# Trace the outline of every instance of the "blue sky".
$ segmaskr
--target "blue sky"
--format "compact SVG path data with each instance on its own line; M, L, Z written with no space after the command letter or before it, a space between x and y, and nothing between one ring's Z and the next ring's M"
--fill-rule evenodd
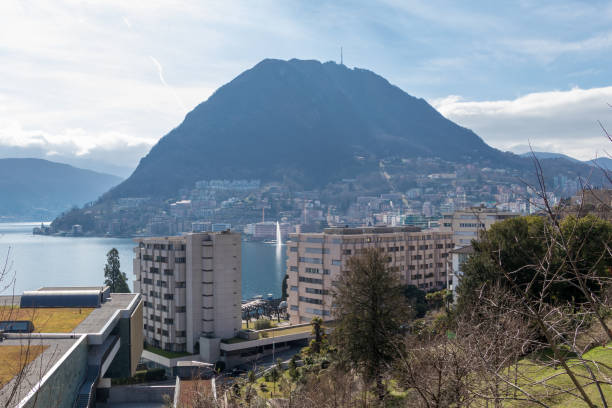
M453 121L476 131L487 143L504 150L524 151L529 142L538 150L559 151L585 160L612 150L597 125L597 119L612 126L610 68L612 60L612 3L601 1L381 1L177 1L79 1L7 0L0 3L0 156L37 156L105 170L132 168L158 139L181 122L185 114L219 87L264 58L338 60L342 45L345 65L370 69L414 96L423 97Z

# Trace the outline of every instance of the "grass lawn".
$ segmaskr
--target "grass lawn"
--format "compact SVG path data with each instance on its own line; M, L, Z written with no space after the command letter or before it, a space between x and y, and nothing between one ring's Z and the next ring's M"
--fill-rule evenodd
M151 352L170 359L175 358L187 356L191 355L190 353L184 352L176 352L166 351L149 345L145 345L144 350Z
M265 331L259 331L259 339L266 338L272 338L287 335L301 333L310 333L312 330L312 325L307 326L293 327L292 326L286 327L282 327L274 330L268 329ZM226 344L231 344L240 343L248 340L238 337L233 337L235 338L223 339L222 342Z
M45 350L49 346L35 345L9 345L7 346L0 346L0 360L3 364L0 364L0 387L2 387L10 381L15 375L19 373L22 368L32 361Z
M18 307L2 306L0 309L0 320L29 320L33 322L35 332L48 333L67 333L73 331L93 310L93 308L26 308L22 309Z
M300 333L308 332L309 334L312 330L312 325L295 327L280 328L275 330L271 330L267 332L269 337L286 335Z
M544 395L551 392L551 386L574 391L572 381L562 368L554 368L532 359L523 359L520 363L520 371L523 377L521 383L526 384L530 382L541 381L543 385L528 385L527 390L535 395ZM584 354L583 358L591 361L588 365L598 379L608 378L612 377L612 342L606 347L596 347ZM542 398L547 403L557 408L586 407L587 405L579 399L568 394L561 394ZM571 359L567 362L579 379L581 384L590 383L582 376L589 376L588 370L575 359ZM603 406L597 387L591 384L584 387L593 403L598 406ZM602 391L608 404L612 401L612 385L601 384ZM525 407L533 405L514 402L508 406L517 407Z

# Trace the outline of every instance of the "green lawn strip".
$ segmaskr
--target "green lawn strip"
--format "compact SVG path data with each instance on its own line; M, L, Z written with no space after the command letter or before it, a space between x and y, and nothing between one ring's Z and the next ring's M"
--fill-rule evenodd
M567 393L563 393L556 395L549 395L556 392L550 387L555 387L561 390L574 389L574 385L569 377L560 366L554 367L547 366L544 361L540 362L536 359L525 358L519 362L519 379L518 384L533 395L537 395L546 403L556 407L563 408L587 406L583 401ZM612 377L612 348L596 347L583 355L584 360L593 360L587 364L599 380ZM590 380L583 376L589 376L588 370L575 358L569 358L568 364L578 377L581 384L588 384ZM585 390L595 405L602 406L601 397L595 384L585 385ZM601 384L602 391L607 402L612 402L612 386L605 384ZM533 403L512 401L505 405L515 407L525 407L533 405ZM542 384L533 384L540 381Z
M192 354L185 352L176 352L166 351L159 348L148 345L147 344L144 348L144 349L155 354L171 359L175 358L188 356Z

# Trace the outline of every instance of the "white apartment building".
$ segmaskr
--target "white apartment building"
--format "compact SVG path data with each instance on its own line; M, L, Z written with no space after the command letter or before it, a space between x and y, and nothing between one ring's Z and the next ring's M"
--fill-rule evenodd
M201 338L216 339L231 338L236 336L241 327L241 234L224 231L216 233L191 233L183 236L171 237L156 237L135 239L133 269L135 277L134 292L142 294L144 307L144 337L147 344L169 351L196 353Z
M287 243L287 268L289 292L288 305L291 325L310 322L315 315L327 320L332 319L333 290L342 270L346 269L348 259L366 248L379 248L387 259L388 267L399 274L402 283L415 286L426 291L444 288L450 285L449 277L450 265L449 252L453 249L452 233L433 230L421 230L417 227L393 227L328 228L322 233L302 233L290 234L290 239Z
M473 207L464 210L460 210L450 214L444 214L441 227L441 230L453 233L453 241L457 247L462 247L471 244L472 239L477 240L481 231L489 229L492 224L499 221L520 216L522 214L513 212L503 211L494 208L478 207Z

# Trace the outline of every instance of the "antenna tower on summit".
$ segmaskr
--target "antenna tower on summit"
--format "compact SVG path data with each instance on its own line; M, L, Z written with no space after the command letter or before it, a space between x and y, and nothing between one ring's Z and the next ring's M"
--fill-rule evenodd
M343 49L341 45L341 65L343 65Z

